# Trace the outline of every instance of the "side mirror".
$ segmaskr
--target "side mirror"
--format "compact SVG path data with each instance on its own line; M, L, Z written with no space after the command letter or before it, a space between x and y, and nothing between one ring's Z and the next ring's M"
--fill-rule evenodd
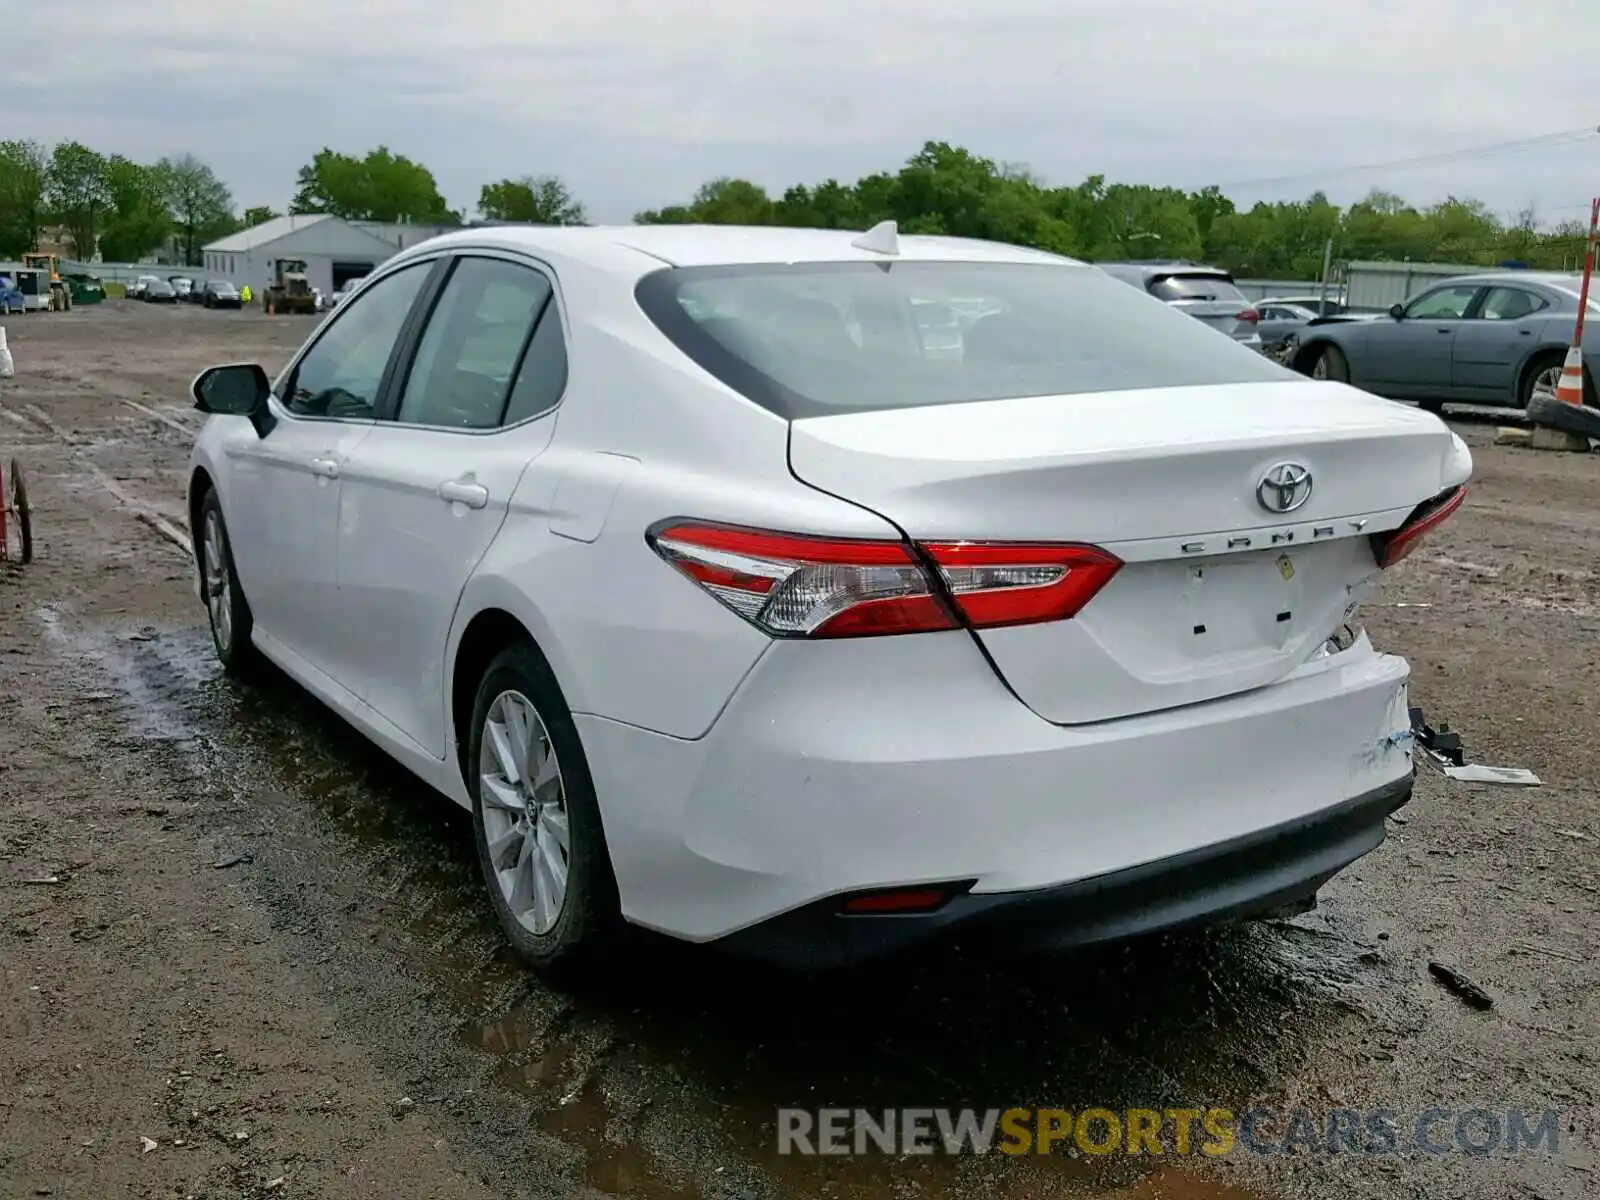
M197 410L207 414L248 416L259 437L266 437L275 423L268 406L271 384L263 368L255 363L240 363L211 367L196 377L191 388Z
M1396 320L1403 319L1405 315L1405 309L1403 304L1395 303L1388 311L1390 316Z

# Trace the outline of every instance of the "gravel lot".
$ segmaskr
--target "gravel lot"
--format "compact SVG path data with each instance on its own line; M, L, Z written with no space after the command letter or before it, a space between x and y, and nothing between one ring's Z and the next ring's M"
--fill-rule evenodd
M286 680L246 689L217 676L180 536L192 374L211 362L255 359L276 370L311 328L310 320L113 303L8 322L19 378L0 384L0 450L27 468L40 550L30 568L0 567L0 1196L113 1197L1080 1197L1586 1198L1600 1194L1600 986L1596 699L1600 692L1600 458L1494 448L1490 424L1461 425L1477 456L1477 483L1463 515L1395 574L1364 618L1377 643L1412 658L1414 702L1461 731L1478 762L1532 767L1546 786L1528 791L1457 785L1426 769L1384 847L1329 886L1318 911L1289 921L1057 960L1008 963L948 952L838 979L795 980L642 938L578 993L554 992L508 958L478 887L465 816L402 775ZM1169 1161L1140 1157L794 1159L776 1154L774 1108L780 1106L1232 1106L1560 1110L1560 1144L1514 1157L1306 1155ZM1429 960L1448 963L1491 993L1492 1010L1473 1010L1429 976Z

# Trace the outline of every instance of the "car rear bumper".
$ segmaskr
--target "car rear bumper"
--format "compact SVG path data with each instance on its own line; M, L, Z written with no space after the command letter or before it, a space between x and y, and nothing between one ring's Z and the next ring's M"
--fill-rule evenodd
M1304 896L1383 840L1383 817L1408 796L1412 777L1404 660L1374 652L1364 637L1343 654L1308 664L1271 687L1168 711L1070 728L1044 722L1002 686L964 632L831 643L778 643L762 657L706 737L691 742L590 716L576 716L596 785L626 917L666 933L798 965L836 965L935 937L965 924L1017 945L1068 946L1245 915ZM922 916L839 916L840 901L864 890L948 885L960 894L935 913Z
M1217 924L1280 911L1310 897L1335 874L1383 843L1386 817L1410 801L1413 781L1411 775L1298 820L1156 861L1052 887L1006 893L960 894L926 915L843 915L837 898L827 898L727 936L717 943L732 951L795 969L838 967L890 954L953 933L989 947L1026 951L1066 950L1168 930Z

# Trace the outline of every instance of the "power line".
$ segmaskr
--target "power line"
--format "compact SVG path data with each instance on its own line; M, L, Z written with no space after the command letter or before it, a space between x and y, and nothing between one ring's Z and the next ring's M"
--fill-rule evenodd
M1294 174L1232 181L1217 185L1225 189L1255 187L1332 178L1337 176L1433 165L1446 165L1461 161L1554 148L1576 143L1600 134L1600 127L1586 127L1511 141L1369 164L1334 167Z

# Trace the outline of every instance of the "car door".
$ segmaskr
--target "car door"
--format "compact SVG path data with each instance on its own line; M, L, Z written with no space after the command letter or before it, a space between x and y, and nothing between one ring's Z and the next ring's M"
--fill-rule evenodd
M1488 287L1480 300L1461 323L1453 343L1452 380L1461 397L1502 404L1518 404L1516 373L1519 365L1537 340L1550 301L1529 288L1509 284Z
M343 683L339 662L343 633L337 626L337 544L341 468L349 455L371 431L378 397L395 350L433 264L423 263L400 269L323 327L275 384L271 406L276 422L264 438L247 428L223 448L230 465L225 510L239 576L258 628L326 674Z
M1407 304L1403 317L1380 318L1366 334L1372 385L1378 389L1423 398L1445 398L1452 395L1452 344L1464 317L1481 290L1480 285L1446 284L1424 293Z
M507 516L509 501L526 467L550 442L567 371L565 336L550 274L525 259L469 252L454 259L426 321L417 321L371 435L353 451L346 467L340 506L340 602L350 614L348 649L368 705L435 758L445 754L443 670L447 637L459 596Z

